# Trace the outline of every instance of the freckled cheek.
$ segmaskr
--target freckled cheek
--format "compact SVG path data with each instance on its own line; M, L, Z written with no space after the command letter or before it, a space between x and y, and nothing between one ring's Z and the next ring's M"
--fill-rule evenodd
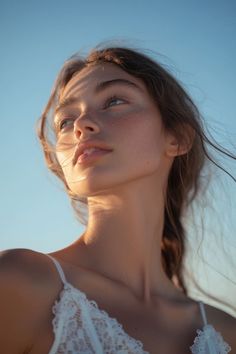
M127 112L123 115L119 117L112 117L109 123L110 128L112 129L111 134L114 138L116 140L126 146L127 149L134 154L141 154L142 156L150 154L154 154L161 149L162 144L161 127L158 115L157 117L150 114L145 111L138 110L136 111Z
M111 128L127 131L127 129L129 129L129 133L132 133L132 130L137 126L141 124L143 124L143 115L140 108L129 108L127 109L123 109L120 111L109 112L103 115L103 121L107 123Z

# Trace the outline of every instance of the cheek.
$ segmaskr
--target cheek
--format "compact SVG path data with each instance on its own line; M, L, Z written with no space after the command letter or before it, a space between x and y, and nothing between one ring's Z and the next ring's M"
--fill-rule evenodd
M74 134L72 133L66 133L68 134L63 134L60 136L58 138L56 145L56 154L58 161L62 168L66 165L73 160L74 153L76 144L76 141L74 141Z
M57 148L57 150L56 155L59 163L61 167L65 174L67 167L70 166L71 166L74 154L74 148L68 147L59 147L61 148Z
M113 134L119 139L118 143L124 144L130 153L139 155L140 156L148 158L156 157L164 153L165 141L163 132L162 125L161 117L155 112L146 110L146 109L137 108L136 111L129 112L125 115L118 119L112 119L110 123L110 127L114 130Z

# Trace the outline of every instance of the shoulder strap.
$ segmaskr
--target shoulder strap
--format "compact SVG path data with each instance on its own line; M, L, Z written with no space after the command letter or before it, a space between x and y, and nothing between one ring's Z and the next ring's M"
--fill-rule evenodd
M60 261L58 261L53 257L47 254L46 254L53 262L59 274L61 280L64 285L67 284L67 281L63 270L59 262Z
M200 310L203 321L203 324L206 325L207 325L207 319L205 309L204 303L201 301L199 301Z

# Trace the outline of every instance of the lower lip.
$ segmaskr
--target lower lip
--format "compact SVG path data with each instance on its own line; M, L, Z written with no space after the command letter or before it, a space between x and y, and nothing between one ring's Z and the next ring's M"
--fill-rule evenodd
M80 164L82 164L96 160L98 157L99 159L99 157L111 152L111 150L107 151L109 150L96 150L90 154L89 155L85 154L80 155L77 162Z

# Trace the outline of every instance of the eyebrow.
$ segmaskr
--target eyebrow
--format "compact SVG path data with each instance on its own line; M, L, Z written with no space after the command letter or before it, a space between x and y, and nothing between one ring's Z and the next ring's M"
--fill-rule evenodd
M127 79L113 79L107 81L99 82L96 86L94 91L96 94L101 92L106 89L110 87L119 84L117 85L122 85L135 88L136 89L142 92L143 92L142 88L140 86L133 82ZM78 97L73 96L64 99L59 103L55 109L55 114L59 113L62 110L67 107L72 105L78 101Z
M107 88L116 84L121 84L126 86L130 86L135 88L139 90L142 90L141 87L140 87L135 83L134 82L127 79L111 79L113 80L104 81L97 84L95 88L95 92L97 93Z

